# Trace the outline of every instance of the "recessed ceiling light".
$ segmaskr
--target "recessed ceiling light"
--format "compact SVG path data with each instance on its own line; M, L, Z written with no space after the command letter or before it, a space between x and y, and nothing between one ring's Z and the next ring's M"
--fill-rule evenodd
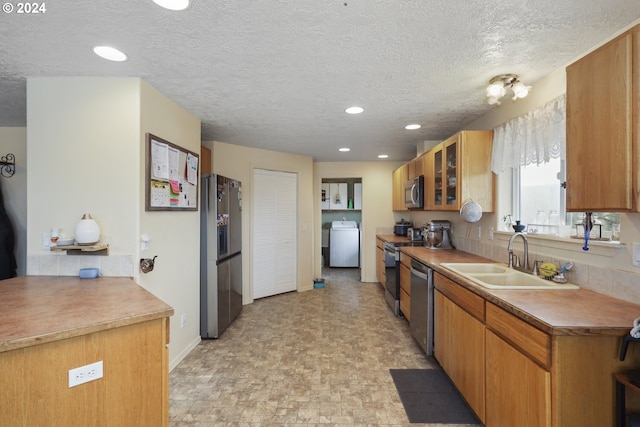
M122 52L112 47L106 46L97 46L93 48L94 53L103 58L108 60L121 62L126 60L127 56Z
M405 129L410 130L420 129L421 127L421 125L419 124L410 124L405 126Z
M153 0L156 4L166 9L177 11L183 10L190 6L190 0Z
M377 157L381 159L385 159L389 157L387 154L381 154L377 156Z
M363 112L364 110L362 107L354 106L347 108L345 110L346 113L351 114L359 114Z
M344 147L343 148L339 148L339 151L342 152L349 152L350 150L350 148Z

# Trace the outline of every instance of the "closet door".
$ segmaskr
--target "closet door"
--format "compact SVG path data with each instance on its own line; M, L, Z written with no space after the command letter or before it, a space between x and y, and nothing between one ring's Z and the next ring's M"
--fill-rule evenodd
M254 169L253 184L253 256L253 298L256 299L277 294L297 290L297 174L293 173L258 169Z

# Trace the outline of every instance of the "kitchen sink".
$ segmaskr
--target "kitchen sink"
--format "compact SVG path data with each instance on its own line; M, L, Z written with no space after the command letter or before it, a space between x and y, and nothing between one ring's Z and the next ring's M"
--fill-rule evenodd
M520 271L508 268L507 266L502 264L482 263L441 263L442 266L486 288L493 289L544 289L548 290L555 289L578 289L578 286L570 283L558 283Z

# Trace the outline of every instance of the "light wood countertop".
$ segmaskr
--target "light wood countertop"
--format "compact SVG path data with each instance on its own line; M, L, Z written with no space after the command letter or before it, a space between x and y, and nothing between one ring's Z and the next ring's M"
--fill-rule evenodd
M132 278L116 277L101 277L93 279L82 279L70 276L24 276L0 281L0 352L8 351L78 336L173 315L174 309L134 282Z
M550 290L498 290L485 288L441 266L444 262L496 262L479 256L456 250L435 250L422 247L400 247L400 251L430 266L436 271L453 280L488 301L497 305L545 332L554 335L611 335L622 336L628 334L633 325L633 320L640 316L640 305L635 304L586 289ZM377 238L389 237L385 235Z

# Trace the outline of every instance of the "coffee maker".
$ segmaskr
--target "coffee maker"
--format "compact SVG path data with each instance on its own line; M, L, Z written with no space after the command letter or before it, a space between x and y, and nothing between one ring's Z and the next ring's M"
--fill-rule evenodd
M425 246L430 249L455 249L451 241L450 230L451 232L451 223L447 220L432 220L424 225L424 230L423 235Z

